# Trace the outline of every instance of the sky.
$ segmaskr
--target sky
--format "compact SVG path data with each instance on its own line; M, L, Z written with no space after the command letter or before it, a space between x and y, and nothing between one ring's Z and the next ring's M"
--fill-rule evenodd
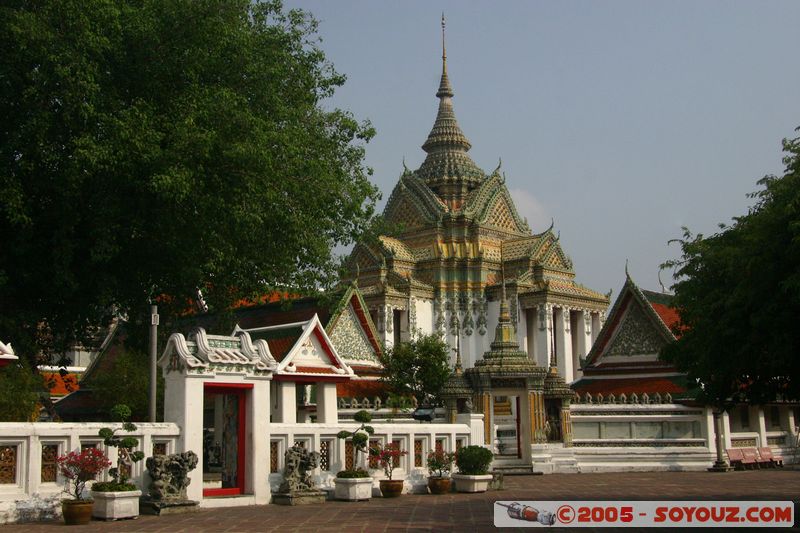
M758 189L756 182L766 174L783 174L781 138L800 136L800 61L799 1L495 1L417 1L291 0L285 6L310 11L319 21L320 47L347 82L326 105L351 111L358 120L370 120L378 134L367 146L366 164L374 169L373 181L382 191L381 211L404 166L417 169L426 155L420 147L431 129L439 102L435 97L441 70L441 14L445 12L448 72L455 94L453 103L458 122L473 146L469 154L482 170L491 172L500 161L520 215L527 218L534 233L545 230L553 219L565 251L572 259L578 282L598 291L618 293L625 280L625 264L639 287L659 291L659 264L679 256L679 245L667 241L682 237L684 225L694 233L712 234L754 203L746 195ZM672 272L666 269L660 276L667 288L672 282Z

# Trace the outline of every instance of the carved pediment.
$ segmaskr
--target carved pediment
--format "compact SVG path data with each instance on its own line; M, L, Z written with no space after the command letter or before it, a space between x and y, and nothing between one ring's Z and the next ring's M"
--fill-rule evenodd
M660 331L639 305L635 302L632 302L617 329L605 354L609 356L625 356L657 354L666 343Z

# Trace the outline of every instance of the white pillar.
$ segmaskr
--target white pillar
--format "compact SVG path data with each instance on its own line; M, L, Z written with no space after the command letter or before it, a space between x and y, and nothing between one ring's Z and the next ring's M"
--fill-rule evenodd
M591 348L592 341L591 336L591 316L589 310L582 310L577 312L576 331L574 333L576 337L576 352L574 355L575 367L575 375L576 379L582 376L582 372L580 369L580 358L586 359Z
M754 406L750 416L755 415L756 426L759 436L759 442L758 446L763 447L768 446L767 442L766 427L766 422L765 413L763 407L759 406Z
M536 341L535 332L537 329L535 312L535 308L528 308L523 311L525 320L526 330L525 342L523 349L532 361L537 362L536 353Z
M597 338L599 334L601 327L601 323L600 314L596 312L591 312L591 344L593 345Z
M538 306L536 313L535 338L535 343L536 363L543 368L549 368L552 350L552 337L553 331L552 306L543 304Z
M322 382L316 383L317 391L317 423L335 424L338 423L338 413L336 399L336 383Z
M278 404L275 418L275 422L282 423L297 423L297 409L296 388L294 382L282 381L277 383L278 392L277 397Z
M184 375L178 371L166 372L165 382L164 421L176 423L181 429L177 447L178 452L193 451L198 455L200 465L203 465L203 408L204 396L203 381L206 376L188 374ZM196 468L187 474L191 482L187 488L187 499L198 501L202 500L202 480L203 472L202 468Z
M270 381L262 379L254 382L254 386L249 395L247 406L247 427L249 439L249 444L246 448L245 492L253 494L257 505L264 505L270 503L271 493L269 483L270 432L269 417Z
M725 445L726 449L732 447L731 443L731 439L730 418L728 411L725 411L722 415L723 429Z
M572 342L570 328L569 309L564 307L559 307L554 309L554 315L556 342L556 355L559 374L564 378L567 383L571 382L574 378L572 354Z

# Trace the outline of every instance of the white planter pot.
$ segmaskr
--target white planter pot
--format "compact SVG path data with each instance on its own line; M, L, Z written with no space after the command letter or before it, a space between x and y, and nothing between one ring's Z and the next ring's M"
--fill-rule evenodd
M373 478L340 478L338 477L334 479L335 485L334 495L337 500L351 501L368 500L372 497Z
M487 492L489 484L493 478L492 474L478 475L453 474L452 478L455 482L457 492L473 493L480 492Z
M139 499L142 493L139 489L134 491L112 492L104 492L92 491L92 495L94 502L92 517L108 520L112 520L136 517L139 517Z

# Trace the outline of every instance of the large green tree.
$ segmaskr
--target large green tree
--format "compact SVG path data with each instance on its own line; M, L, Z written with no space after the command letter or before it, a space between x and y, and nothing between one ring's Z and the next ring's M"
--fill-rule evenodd
M399 396L414 396L420 404L438 404L440 400L440 394L450 374L449 361L449 350L447 344L436 334L421 335L410 342L403 342L388 350L383 357L384 371L382 381L387 384L392 393Z
M665 347L661 356L685 372L700 385L700 400L723 410L738 401L760 403L777 399L800 399L800 328L797 321L800 316L800 138L784 140L786 170L783 176L768 176L759 181L761 189L752 196L756 201L747 214L734 219L732 224L720 226L720 232L707 237L686 232L680 242L683 257L667 264L677 267L678 282L674 285L676 307L680 317L678 341Z
M0 337L24 354L61 350L115 313L132 318L147 312L149 298L157 298L162 316L185 312L199 287L213 310L222 310L239 298L271 290L300 291L323 286L335 278L334 246L352 241L370 220L377 194L364 163L364 145L374 133L371 126L323 103L344 80L323 57L312 16L299 11L284 11L279 1L227 0L9 0L0 9L0 169Z

